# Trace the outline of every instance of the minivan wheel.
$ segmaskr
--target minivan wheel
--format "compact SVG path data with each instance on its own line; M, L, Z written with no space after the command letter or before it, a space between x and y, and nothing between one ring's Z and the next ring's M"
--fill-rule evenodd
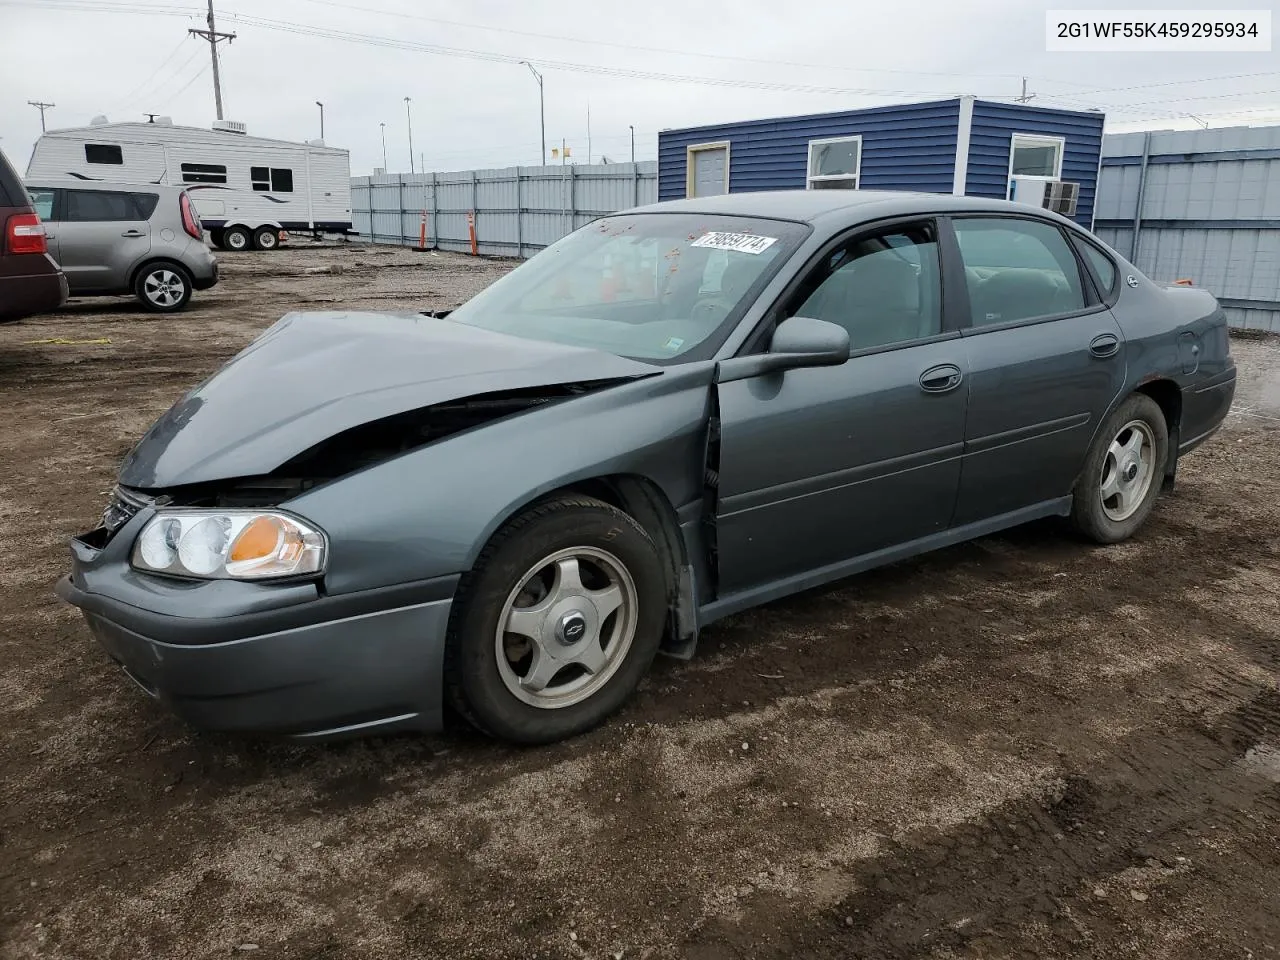
M257 230L254 235L254 245L257 250L275 250L279 245L279 234L274 228L266 227L262 227Z
M249 249L251 241L250 235L246 228L239 227L233 227L225 230L223 234L223 244L227 250L237 252Z
M140 271L135 281L135 295L145 308L154 312L173 312L183 309L189 301L192 293L192 283L190 275L182 266L171 262L163 262L148 265Z
M661 642L667 612L667 579L663 563L651 538L632 517L601 501L581 495L550 500L527 510L495 534L459 590L446 647L445 686L452 707L477 728L497 738L528 744L552 742L587 731L618 709L633 692L651 664Z
M1143 394L1135 394L1122 403L1097 434L1074 492L1071 521L1080 533L1100 543L1115 543L1129 538L1146 520L1153 508L1162 486L1169 449L1168 427L1162 410L1153 399Z

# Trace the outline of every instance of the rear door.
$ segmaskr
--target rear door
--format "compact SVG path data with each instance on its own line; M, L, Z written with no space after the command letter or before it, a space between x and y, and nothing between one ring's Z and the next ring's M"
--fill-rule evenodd
M58 234L60 260L73 292L91 293L128 292L132 269L151 251L151 239L145 199L128 192L69 188L64 190ZM154 197L149 204L154 208Z
M1099 297L1062 230L1047 219L1001 216L955 217L949 222L964 266L963 277L970 318L963 335L970 377L964 464L954 523L962 525L1035 506L1070 494L1096 428L1125 383L1125 344L1122 330Z

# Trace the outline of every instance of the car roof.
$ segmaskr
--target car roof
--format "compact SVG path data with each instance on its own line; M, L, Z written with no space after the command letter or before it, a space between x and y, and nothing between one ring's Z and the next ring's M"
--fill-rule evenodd
M1003 200L919 192L863 190L795 190L747 192L661 202L627 211L651 213L695 213L770 218L833 227L896 216L937 213L1030 213L1065 223L1069 220L1043 208Z
M90 190L105 190L134 193L162 193L169 191L176 193L181 192L185 187L173 185L130 183L62 177L60 178L27 178L25 182L26 188L61 189L75 188Z

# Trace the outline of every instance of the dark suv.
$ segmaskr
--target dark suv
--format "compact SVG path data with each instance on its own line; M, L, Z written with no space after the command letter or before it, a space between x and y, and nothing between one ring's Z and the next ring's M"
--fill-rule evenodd
M21 180L1 150L0 153L0 278L0 322L10 321L53 310L61 306L68 296L68 283L62 271L49 253L44 227Z

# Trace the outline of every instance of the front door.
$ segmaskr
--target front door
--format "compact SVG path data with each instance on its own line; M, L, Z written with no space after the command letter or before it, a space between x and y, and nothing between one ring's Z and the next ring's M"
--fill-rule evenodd
M690 162L693 168L691 180L693 191L689 195L693 197L702 197L719 195L727 193L727 178L728 148L723 146L718 147L695 149L689 151Z
M1126 369L1124 335L1109 310L1100 303L1061 230L1052 223L1034 218L977 217L952 220L963 264L972 324L963 333L970 373L969 410L964 467L954 523L961 525L1040 505L1070 493L1095 431L1124 384Z
M935 223L925 220L852 236L824 254L776 319L800 314L838 323L850 332L852 358L841 366L792 370L719 385L720 463L716 534L721 598L945 531L949 527L959 481L967 396L966 360L961 338L944 326Z
M150 223L142 215L141 196L124 191L64 189L58 231L60 261L73 293L124 292L128 290L132 268L151 250Z

